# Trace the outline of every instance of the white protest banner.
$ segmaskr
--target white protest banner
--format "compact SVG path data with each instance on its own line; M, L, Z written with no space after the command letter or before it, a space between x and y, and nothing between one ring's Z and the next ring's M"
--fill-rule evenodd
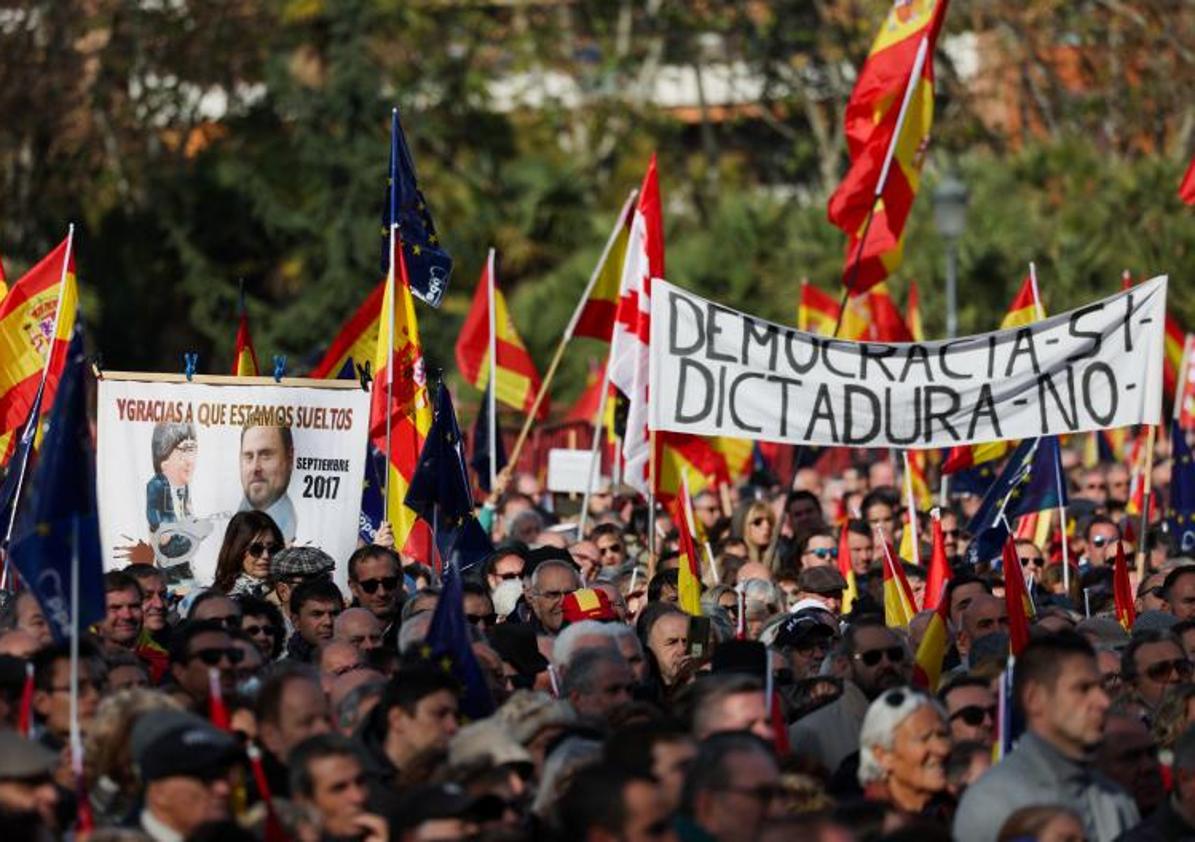
M942 447L1160 422L1166 280L1163 275L1106 299L1024 327L942 341L901 344L859 343L811 334L743 314L659 280L653 280L651 324L650 424L653 429L712 436L732 436L798 444L908 448Z
M588 490L594 466L595 455L588 450L553 448L548 452L548 465L545 484L548 491L556 493L584 493Z
M351 381L224 377L196 377L193 383L180 376L105 372L98 385L97 488L102 543L108 568L139 560L160 566L171 583L211 584L215 573L217 557L229 519L239 511L255 508L267 512L277 523L287 544L319 546L338 562L336 581L345 583L344 563L356 547L369 415L369 394Z

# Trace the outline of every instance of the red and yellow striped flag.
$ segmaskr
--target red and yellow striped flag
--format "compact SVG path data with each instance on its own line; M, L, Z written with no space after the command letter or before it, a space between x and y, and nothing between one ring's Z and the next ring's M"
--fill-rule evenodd
M924 608L935 612L928 625L916 652L913 677L914 683L932 693L937 691L945 656L950 644L949 625L949 603L943 598L945 587L951 576L950 568L945 549L944 536L941 526L939 512L935 509L932 523L933 545L926 586Z
M1127 632L1131 632L1136 616L1134 593L1131 585L1123 541L1118 541L1114 567L1113 584L1114 606L1117 619Z
M0 304L0 465L7 463L15 448L17 431L28 417L44 372L47 378L41 405L44 416L52 407L77 315L78 297L72 240L69 236L12 286Z
M666 504L680 495L682 487L687 486L689 491L694 493L729 482L726 459L711 443L710 439L688 434L669 432L657 432L656 437L656 463L655 494L657 499Z
M1000 329L1008 329L1025 326L1045 317L1045 311L1038 301L1031 276L1026 276L1014 299L1000 324Z
M884 555L883 585L885 620L885 624L890 627L906 628L917 611L912 590L900 562L886 537L877 532L874 540L883 541Z
M853 603L858 597L858 588L856 576L850 558L848 519L844 519L840 529L837 556L837 563L839 571L847 583L847 587L843 593L840 612L844 616L850 613Z
M370 421L370 437L372 444L387 456L388 484L388 501L386 519L391 523L397 548L405 548L418 517L404 502L408 486L416 468L422 447L431 426L433 414L426 386L425 367L419 333L402 250L396 249L399 277L395 277L394 336L392 353L389 332L389 296L385 283L374 358L374 377ZM390 449L387 453L386 426L387 415L391 424ZM392 386L387 388L390 376L394 376ZM392 392L393 400L388 404L388 397Z
M239 322L235 342L233 376L257 376L259 372L258 362L250 333L246 309L242 300L240 309Z
M1005 599L1009 622L1010 651L1013 656L1018 656L1028 644L1030 637L1030 628L1029 617L1033 612L1013 536L1009 535L1003 547L1002 557L1005 592Z
M876 37L850 97L844 121L851 167L829 201L828 218L848 235L843 281L855 292L865 291L888 276L901 262L904 228L919 186L921 168L932 125L934 81L933 53L948 3L944 0L907 0L895 3Z
M698 616L702 614L700 603L701 588L700 561L690 527L691 504L686 484L682 481L680 492L673 505L673 515L678 531L680 557L678 571L679 608L693 616Z
M337 378L346 372L355 377L354 370L346 367L354 364L361 365L374 361L378 344L379 324L386 284L385 279L376 285L360 306L343 326L316 367L310 372L309 377L320 379Z
M923 325L921 317L919 301L919 290L915 280L910 280L906 303L906 316L905 320L911 334L913 341L920 342L924 341L925 337Z
M583 306L574 329L573 336L585 336L605 342L611 341L617 311L622 272L625 262L631 224L634 216L635 203L628 200L617 223L617 231L597 272L597 278Z
M837 299L812 284L806 279L802 279L797 315L797 328L802 331L815 333L828 336L833 334L839 315L840 308Z
M541 381L530 355L516 329L501 290L497 287L496 278L490 279L491 264L487 261L478 283L472 305L460 332L455 348L456 361L464 378L482 392L488 387L490 375L490 330L489 289L493 280L495 351L497 366L495 395L497 400L507 406L526 412L530 411L540 387ZM545 397L536 416L542 419L547 417L550 401Z

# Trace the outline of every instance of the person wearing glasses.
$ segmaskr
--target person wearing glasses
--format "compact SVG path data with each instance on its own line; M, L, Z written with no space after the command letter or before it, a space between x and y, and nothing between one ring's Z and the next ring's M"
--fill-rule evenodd
M795 752L814 757L828 770L835 771L846 758L858 750L860 731L869 703L885 690L907 684L911 676L911 660L904 639L877 617L864 617L848 627L836 653L836 660L844 677L842 694L836 700L794 723L790 729L790 742Z
M271 560L284 546L282 533L272 519L263 512L251 510L236 513L229 521L218 556L213 583L213 588L230 595L244 594L256 597L265 597L271 589Z
M218 620L186 621L174 630L170 647L170 673L173 680L172 695L188 709L207 718L211 684L211 674L214 669L221 691L227 696L236 690L236 667L244 657L242 651L234 646L225 624Z
M1105 729L1105 738L1095 756L1095 768L1117 783L1132 796L1142 816L1148 816L1165 800L1166 790L1161 774L1157 745L1146 723L1131 709L1114 707L1109 714Z
M864 718L861 730L858 779L867 800L883 803L899 815L940 820L950 813L952 806L947 790L946 764L951 750L951 735L944 710L935 698L907 687L888 689L872 702Z
M945 707L952 738L956 743L969 742L978 742L990 748L994 743L997 719L997 700L988 680L963 675L954 678L938 691L938 698Z
M1064 631L1032 639L1016 659L1013 677L1013 696L1027 727L1014 749L964 792L953 821L953 838L970 842L995 842L1007 818L1020 807L1055 803L1073 810L1081 819L1087 839L1112 840L1139 822L1138 809L1130 796L1092 766L1093 753L1104 738L1110 700L1102 686L1092 645L1077 632Z
M1080 563L1080 572L1086 572L1089 568L1106 566L1114 556L1116 543L1121 537L1120 530L1116 523L1106 516L1098 514L1090 518L1084 530L1085 553Z
M799 557L801 570L817 567L837 567L838 542L832 532L826 528L820 528L808 534L800 551Z
M538 633L553 636L560 631L564 620L563 607L564 597L581 588L581 581L574 563L566 551L551 547L543 547L531 552L528 560L529 568L524 571L523 583L524 587L523 594L507 622L523 622L532 625Z
M155 425L150 439L154 474L146 485L146 514L150 533L156 535L163 524L176 522L181 518L193 516L189 485L194 473L198 449L196 431L191 423L162 422ZM190 540L181 535L163 535L158 538L158 551L167 558L175 558L185 554L190 547Z
M368 609L383 627L383 645L393 646L397 639L399 615L405 595L401 559L392 549L375 545L367 545L357 549L349 558L347 566L348 584L352 597L352 606Z
M1031 540L1023 538L1015 539L1015 545L1020 563L1026 579L1031 581L1040 586L1043 584L1044 572L1046 565L1046 561L1040 548Z
M1135 698L1151 713L1156 710L1167 688L1192 680L1192 666L1178 639L1169 630L1153 629L1137 630L1122 653L1121 664L1121 679L1133 692Z

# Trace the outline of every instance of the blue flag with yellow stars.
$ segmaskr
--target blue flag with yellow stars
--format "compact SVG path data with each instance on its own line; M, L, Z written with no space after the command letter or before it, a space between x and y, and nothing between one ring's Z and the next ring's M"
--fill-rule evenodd
M474 512L461 434L447 387L441 381L438 386L435 401L433 421L424 443L404 500L406 506L438 531L442 529L454 529Z
M1008 526L1021 516L1066 505L1065 479L1062 475L1060 446L1056 436L1024 440L1013 452L1004 469L988 491L967 530L974 537L967 549L967 557L972 564L1000 557L1004 542L1009 533Z
M460 567L453 552L445 554L444 568L442 574L442 589L425 640L424 655L435 664L452 673L462 688L460 707L463 714L474 721L490 716L496 710L488 683L473 651L464 609ZM466 532L462 525L453 532L459 536ZM470 517L468 522L476 522Z
M392 112L391 138L388 177L382 214L381 237L381 269L384 274L390 270L390 229L392 223L397 226L397 244L401 249L408 282L413 295L433 307L439 307L450 281L453 265L452 257L442 249L428 205L417 184L414 165L396 108ZM399 277L399 267L395 266L395 274Z
M10 558L37 599L57 641L68 640L76 628L82 631L105 615L105 599L101 550L96 501L95 461L87 412L86 368L80 328L75 328L37 463L22 492L18 517L9 551ZM78 618L71 617L73 571L78 577Z
M1169 526L1172 537L1172 543L1184 556L1195 552L1195 464L1187 432L1180 427L1177 421L1171 421L1171 437L1173 454L1169 507L1170 513Z

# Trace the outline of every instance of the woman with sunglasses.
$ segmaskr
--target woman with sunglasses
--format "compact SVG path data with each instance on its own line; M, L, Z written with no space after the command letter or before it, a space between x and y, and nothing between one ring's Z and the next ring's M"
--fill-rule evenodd
M946 763L951 749L951 737L945 713L938 700L905 686L885 691L871 703L864 718L861 730L858 778L867 800L886 803L896 814L947 821L953 805L947 791Z
M766 563L766 556L771 545L776 522L776 516L770 505L765 501L757 500L744 505L736 511L732 521L732 535L745 542L747 549L747 560Z
M271 590L270 573L272 556L285 546L280 529L266 513L255 510L248 510L234 515L229 522L218 557L213 587L229 595L245 594L262 598Z

